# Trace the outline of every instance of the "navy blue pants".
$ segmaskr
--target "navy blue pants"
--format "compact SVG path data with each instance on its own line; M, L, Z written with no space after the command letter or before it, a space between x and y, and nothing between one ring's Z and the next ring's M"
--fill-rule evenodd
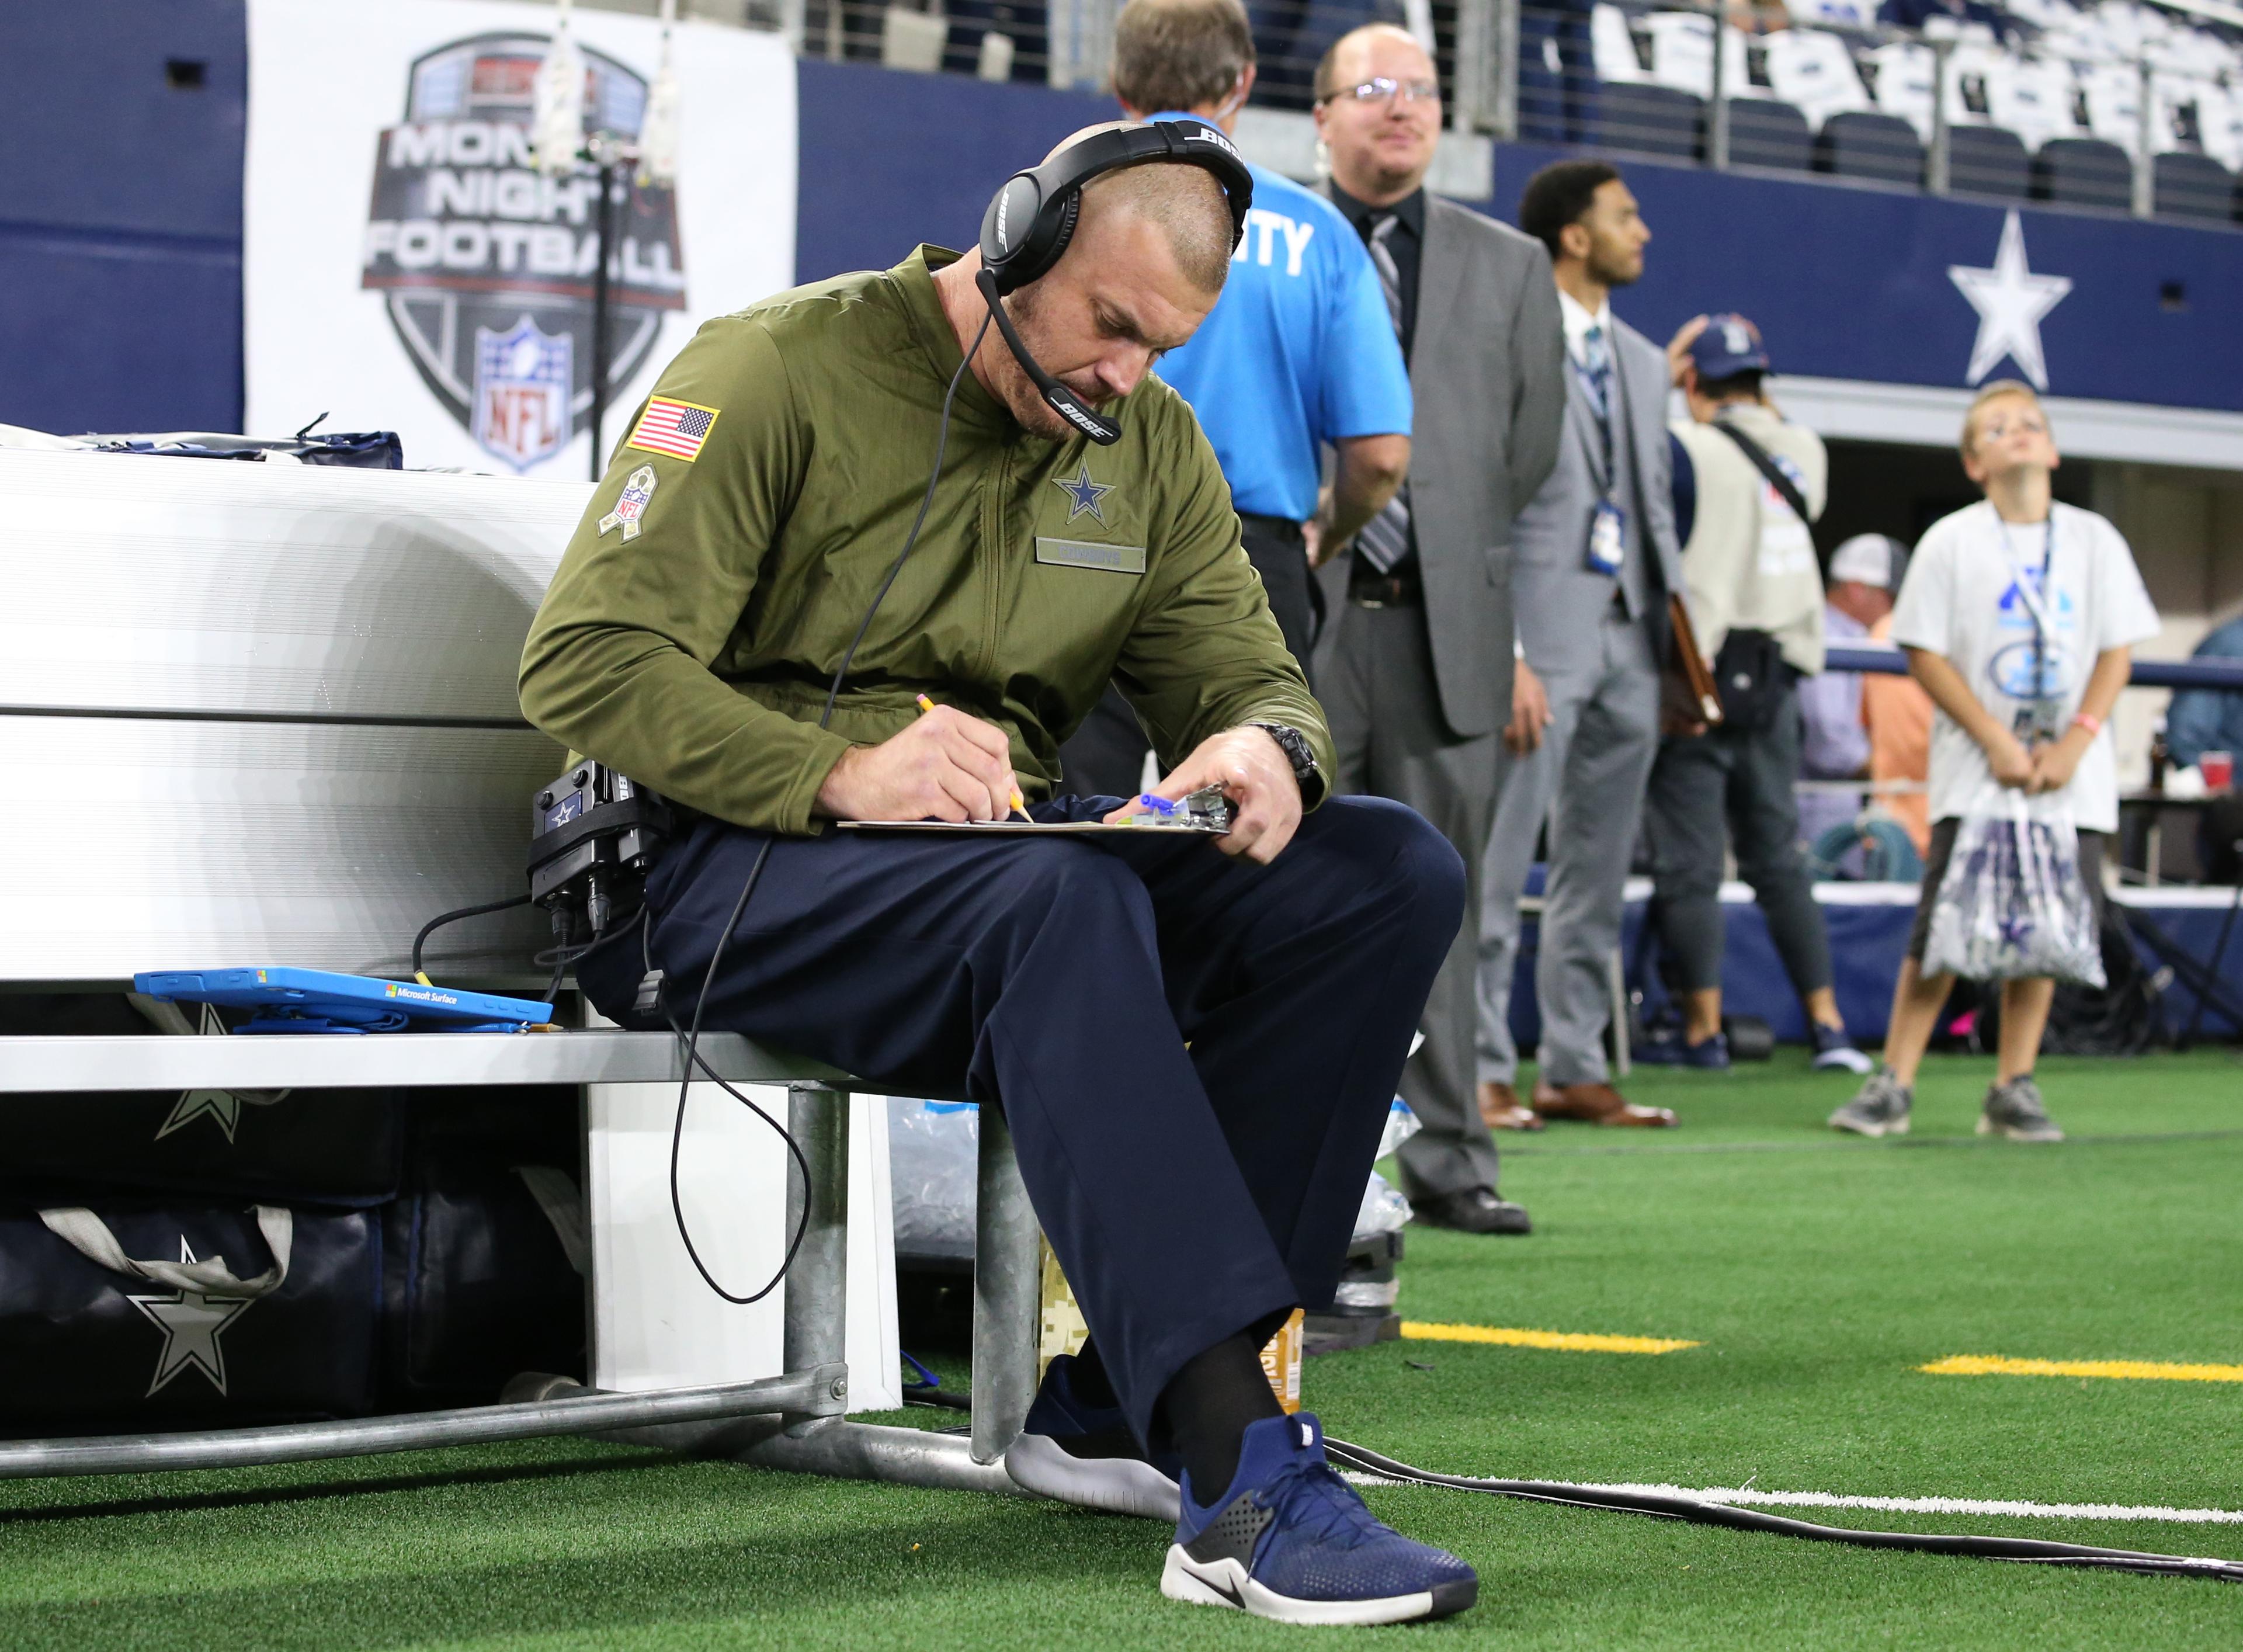
M778 839L713 984L704 1023L839 1066L894 1092L959 1091L1003 1108L1034 1209L1074 1290L1131 1425L1147 1438L1156 1399L1185 1360L1242 1330L1265 1336L1295 1307L1330 1302L1386 1113L1431 985L1461 920L1465 877L1456 852L1415 813L1380 799L1328 799L1269 866L1225 856L1204 838L1143 834L1042 839L841 833ZM765 834L705 820L667 852L648 882L650 961L665 973L665 1002L684 1020ZM638 925L582 961L578 978L602 1011L626 1024L643 968ZM1095 818L1114 800L1064 799L1036 807L1037 819Z

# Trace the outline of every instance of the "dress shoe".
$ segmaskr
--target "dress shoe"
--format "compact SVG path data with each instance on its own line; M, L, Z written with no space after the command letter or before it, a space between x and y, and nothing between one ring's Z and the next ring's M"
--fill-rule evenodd
M1414 1223L1477 1234L1526 1234L1531 1231L1531 1219L1523 1207L1500 1198L1492 1189L1478 1187L1411 1199Z
M1481 1119L1488 1129L1531 1131L1544 1129L1544 1121L1530 1109L1520 1104L1512 1083L1484 1080L1478 1084L1478 1102Z
M1533 1109L1546 1118L1583 1122L1607 1127L1671 1128L1678 1122L1672 1109L1627 1103L1608 1083L1585 1083L1559 1087L1539 1082L1533 1094Z

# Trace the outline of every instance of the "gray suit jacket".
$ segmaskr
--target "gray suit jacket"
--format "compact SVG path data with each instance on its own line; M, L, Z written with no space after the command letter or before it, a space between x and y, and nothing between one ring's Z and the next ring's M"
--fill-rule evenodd
M1493 732L1508 717L1512 655L1511 525L1557 462L1565 392L1562 329L1547 253L1540 242L1468 209L1428 193L1411 368L1414 412L1409 491L1441 712L1452 732L1465 738Z
M1555 468L1514 524L1512 587L1524 657L1539 676L1590 670L1601 659L1599 628L1613 597L1613 580L1588 570L1585 559L1591 516L1603 492L1600 433L1578 376L1567 367L1565 431ZM1665 416L1670 382L1666 353L1616 317L1613 328L1614 357L1635 464L1634 478L1651 594L1652 630L1663 656L1667 631L1666 596L1684 589L1673 509L1672 468Z

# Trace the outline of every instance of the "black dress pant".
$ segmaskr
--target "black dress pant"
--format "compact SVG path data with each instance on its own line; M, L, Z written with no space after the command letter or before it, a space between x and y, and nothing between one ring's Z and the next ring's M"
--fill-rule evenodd
M1231 1334L1267 1335L1293 1307L1330 1301L1388 1108L1431 982L1462 920L1465 873L1457 853L1413 812L1378 799L1335 798L1305 818L1295 840L1268 866L1223 855L1204 837L1175 833L1040 838L839 832L775 839L762 880L723 956L704 1022L852 1070L879 1089L959 1091L1003 1109L1035 1211L1073 1285L1131 1425L1145 1437L1155 1400L1182 1362ZM704 820L667 852L648 882L646 946L672 1014L689 1018L717 938L765 834ZM638 924L581 961L578 979L603 1012L627 1025L643 968ZM1067 798L1035 806L1039 819L1096 818L1115 800Z
M1663 737L1650 781L1645 816L1654 867L1654 911L1664 971L1672 990L1691 992L1720 988L1726 933L1719 902L1727 845L1734 847L1740 877L1750 885L1791 983L1802 999L1834 981L1827 932L1801 848L1795 784L1801 772L1801 718L1795 688L1786 688L1768 726L1748 729L1718 726L1701 735Z
M1310 650L1322 620L1321 595L1308 568L1300 524L1282 518L1241 514L1243 543L1260 577L1287 647L1307 676L1310 671ZM1061 745L1061 759L1067 788L1078 794L1128 797L1138 792L1148 740L1125 698L1111 683L1075 734Z

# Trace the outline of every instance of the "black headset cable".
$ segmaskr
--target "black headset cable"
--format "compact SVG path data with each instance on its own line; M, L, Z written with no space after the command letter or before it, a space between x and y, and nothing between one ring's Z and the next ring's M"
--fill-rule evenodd
M695 1004L690 1032L681 1030L665 1005L663 1012L684 1046L683 1070L675 1116L670 1169L670 1198L677 1232L695 1268L709 1288L726 1302L743 1306L763 1299L785 1279L805 1235L810 1217L810 1185L807 1162L791 1132L738 1089L717 1075L697 1049L706 1002L730 941L758 883L776 837L767 833L745 879L729 919L718 935ZM777 1131L784 1138L803 1178L805 1197L796 1230L776 1273L751 1295L730 1292L713 1277L693 1244L682 1206L678 1173L684 1123L693 1073L697 1067ZM942 404L933 463L922 500L903 545L865 613L832 678L818 725L823 731L830 724L845 675L875 617L913 551L931 509L942 469L955 394L988 329L991 320L987 314L949 381ZM643 915L643 949L651 971L650 920Z

